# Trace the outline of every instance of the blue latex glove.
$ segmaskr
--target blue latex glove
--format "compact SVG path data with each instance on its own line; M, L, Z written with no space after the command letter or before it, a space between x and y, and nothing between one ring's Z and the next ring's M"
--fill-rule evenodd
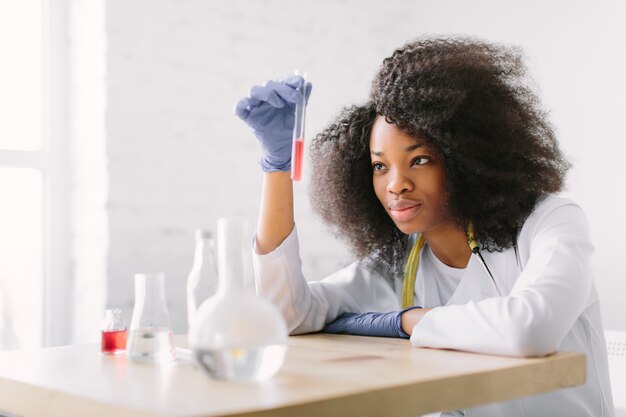
M295 106L302 98L304 79L299 76L293 76L283 81L269 81L263 86L254 86L250 91L249 97L243 98L236 103L235 111L236 115L249 125L262 145L263 155L260 164L264 172L289 171L291 166L291 158L293 134L295 119ZM307 103L312 89L312 84L307 82L306 89L306 99Z
M409 338L409 335L402 330L401 323L401 316L406 311L422 307L414 306L402 310L386 313L371 312L365 313L343 313L334 321L328 324L322 331L326 333L347 334L366 336Z

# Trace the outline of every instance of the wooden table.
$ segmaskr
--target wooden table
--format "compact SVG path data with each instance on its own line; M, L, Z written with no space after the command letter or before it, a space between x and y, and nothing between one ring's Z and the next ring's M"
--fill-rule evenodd
M492 356L442 350L412 348L407 340L336 335L314 334L291 337L285 365L276 376L262 383L230 383L213 380L189 362L178 362L161 367L131 363L123 356L100 356L98 345L77 345L34 350L0 352L0 412L11 413L21 417L40 416L115 417L162 416L342 416L415 416L434 411L461 408L545 392L584 383L585 379L585 356L577 353L558 353L545 358L527 359ZM176 337L179 347L186 344L185 337Z

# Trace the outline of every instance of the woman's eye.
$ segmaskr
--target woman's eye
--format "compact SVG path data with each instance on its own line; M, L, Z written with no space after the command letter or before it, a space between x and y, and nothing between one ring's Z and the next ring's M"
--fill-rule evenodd
M380 171L384 169L384 165L381 163L373 163L372 165L373 171Z
M417 157L413 160L412 165L423 165L429 162L429 158L425 157Z

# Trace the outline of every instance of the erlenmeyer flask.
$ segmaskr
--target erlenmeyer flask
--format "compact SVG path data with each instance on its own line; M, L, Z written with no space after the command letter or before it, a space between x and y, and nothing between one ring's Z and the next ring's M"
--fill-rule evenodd
M259 381L269 378L279 370L283 363L286 350L288 333L285 321L276 307L267 300L256 295L250 284L254 282L251 264L251 244L246 225L242 220L218 219L217 247L219 284L217 293L202 304L197 313L196 319L189 334L189 341L195 358L202 368L215 378L236 381Z
M160 273L153 274L135 274L135 303L128 337L127 350L127 357L133 361L147 363L159 363L171 361L175 354L175 347L167 308L164 293L164 274Z

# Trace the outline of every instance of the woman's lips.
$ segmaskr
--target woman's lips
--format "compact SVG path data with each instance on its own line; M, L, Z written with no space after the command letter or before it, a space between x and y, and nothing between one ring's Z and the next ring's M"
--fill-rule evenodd
M406 222L414 218L419 212L421 208L421 204L416 203L411 205L405 204L400 204L390 207L390 214L392 218L396 221L401 222Z

